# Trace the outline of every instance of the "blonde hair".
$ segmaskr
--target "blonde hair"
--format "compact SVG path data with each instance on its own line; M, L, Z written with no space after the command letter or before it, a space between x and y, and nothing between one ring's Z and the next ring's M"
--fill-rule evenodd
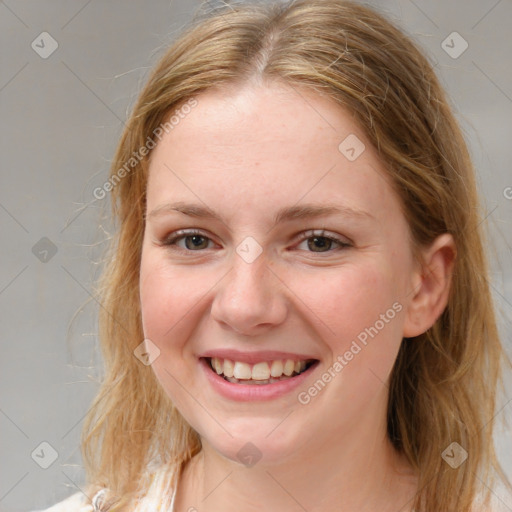
M398 451L404 454L420 478L415 511L470 511L479 490L478 479L487 480L493 468L503 474L494 454L493 437L496 389L501 377L502 349L498 335L489 286L479 204L474 173L466 143L432 67L412 41L383 16L358 4L341 0L300 0L283 4L254 4L232 5L191 23L160 59L140 95L122 135L111 167L112 213L119 226L111 246L99 288L102 306L98 323L106 375L85 422L82 435L82 454L91 490L105 485L111 492L113 510L132 510L135 496L146 491L150 481L147 467L155 459L175 473L202 448L198 435L182 417L159 384L150 366L143 365L133 354L143 339L139 298L139 269L144 228L145 198L150 152L135 161L130 161L178 108L210 88L228 85L240 86L254 79L306 86L352 112L385 164L411 230L415 254L442 233L451 233L456 241L457 254L448 306L432 328L416 338L403 340L391 377L388 410L388 436ZM458 443L470 454L466 461L455 471L440 456L453 441Z

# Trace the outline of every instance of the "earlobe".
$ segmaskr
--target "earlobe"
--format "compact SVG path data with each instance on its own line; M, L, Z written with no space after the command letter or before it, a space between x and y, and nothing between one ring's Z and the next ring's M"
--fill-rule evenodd
M403 337L409 338L417 336L427 331L436 321L442 313L447 305L451 284L451 278L456 256L456 249L452 234L444 233L435 239L431 245L422 252L423 265L416 270L412 280L415 285L411 292L411 296L406 313L403 330Z

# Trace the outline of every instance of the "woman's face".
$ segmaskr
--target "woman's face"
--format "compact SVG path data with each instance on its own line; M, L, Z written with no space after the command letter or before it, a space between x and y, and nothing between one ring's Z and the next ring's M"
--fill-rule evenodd
M209 91L197 97L197 103L159 143L152 154L147 192L147 215L140 273L140 288L144 335L160 352L151 365L163 388L201 439L225 457L245 463L247 456L272 464L343 442L352 436L384 434L388 379L404 333L404 320L413 287L415 268L411 252L408 226L376 153L349 113L325 98L304 89L273 85L220 92ZM267 376L301 368L312 360L314 364L298 376L270 382ZM219 370L242 380L229 382L210 368L207 358L216 355L220 358ZM247 377L270 383L247 384ZM330 207L333 211L312 215L318 209ZM203 214L208 207L216 217Z

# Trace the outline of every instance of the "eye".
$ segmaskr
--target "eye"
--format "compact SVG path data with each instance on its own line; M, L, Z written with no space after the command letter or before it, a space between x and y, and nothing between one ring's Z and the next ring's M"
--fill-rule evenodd
M312 249L311 253L312 252L332 252L331 250L333 243L339 246L340 249L351 247L351 244L335 235L327 236L324 235L325 231L323 230L316 232L313 229L302 234L300 239L301 243L307 240L307 245L308 249ZM315 250L318 248L319 250Z
M206 248L204 241L207 240L211 241L211 239L199 231L195 230L181 230L172 234L170 237L163 241L162 245L169 246L176 246L181 250L186 251L194 251L197 249L202 249ZM178 246L177 245L177 241L185 240L185 248Z
M188 252L199 252L203 249L208 249L208 243L213 241L207 236L200 231L194 230L181 230L174 233L162 242L162 245L174 247L181 251ZM325 236L325 230L316 231L311 230L302 233L299 239L300 244L307 241L307 247L310 252L322 253L325 252L333 252L332 249L333 244L338 246L341 249L351 247L352 244L341 238L335 235ZM183 240L185 247L178 245Z

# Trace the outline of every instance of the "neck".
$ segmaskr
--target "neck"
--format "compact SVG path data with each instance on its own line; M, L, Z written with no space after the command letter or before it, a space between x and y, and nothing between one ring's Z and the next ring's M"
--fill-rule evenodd
M385 512L398 510L408 512L412 510L412 500L416 491L416 481L411 469L394 450L382 429L366 430L354 425L353 433L325 443L318 443L312 435L312 441L294 452L293 456L277 464L263 465L261 460L252 467L248 467L224 457L203 440L203 449L184 467L176 497L175 512L193 511L210 512L222 510L222 512L276 510L287 512Z

